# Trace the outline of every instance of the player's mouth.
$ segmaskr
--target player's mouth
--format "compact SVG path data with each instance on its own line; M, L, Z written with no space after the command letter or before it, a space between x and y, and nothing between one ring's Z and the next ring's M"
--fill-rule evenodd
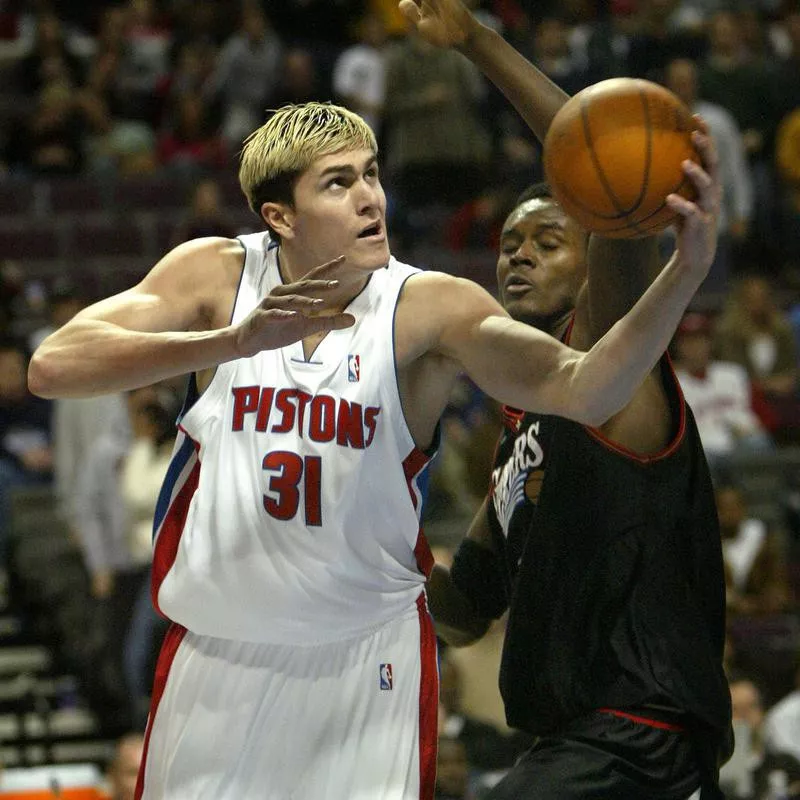
M382 221L378 219L363 228L357 236L358 239L367 241L372 243L376 243L384 241L385 237Z
M504 290L507 295L520 295L534 288L533 284L518 275L510 275L504 283Z

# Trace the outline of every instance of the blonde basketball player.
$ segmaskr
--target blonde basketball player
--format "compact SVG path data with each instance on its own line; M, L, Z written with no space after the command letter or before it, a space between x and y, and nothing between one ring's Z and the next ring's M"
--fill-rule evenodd
M436 446L438 422L458 373L467 372L485 391L507 404L598 424L625 405L666 347L685 307L707 272L714 250L714 212L682 201L674 205L686 218L677 253L634 308L587 353L577 352L507 315L494 299L474 283L436 272L422 272L391 258L373 133L359 117L337 106L310 104L282 108L251 136L242 153L240 177L244 193L269 230L234 240L200 239L171 251L138 286L88 308L42 344L31 361L30 388L46 397L88 395L128 389L182 373L193 373L175 452L156 515L153 596L157 608L173 622L160 656L137 796L149 800L322 800L430 800L434 792L437 691L435 641L423 591L432 560L420 528L427 462Z

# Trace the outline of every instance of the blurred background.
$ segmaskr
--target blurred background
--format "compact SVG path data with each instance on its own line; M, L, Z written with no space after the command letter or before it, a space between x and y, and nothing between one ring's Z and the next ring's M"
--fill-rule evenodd
M245 136L283 103L332 99L361 113L377 133L393 251L401 260L471 278L492 291L500 227L518 192L542 177L540 148L515 112L466 60L409 36L393 0L136 0L119 3L0 0L0 763L0 794L24 783L89 784L116 800L132 797L154 661L164 626L148 603L150 523L171 447L184 379L113 397L47 402L27 394L26 359L41 340L88 303L134 284L171 247L190 238L261 230L237 186L237 156ZM609 76L639 76L665 84L707 120L720 152L724 194L718 257L671 347L681 383L697 417L716 483L728 580L729 632L726 658L734 699L738 750L723 774L731 798L800 796L800 455L800 4L779 0L470 0L469 5L569 94ZM438 798L479 798L530 743L506 727L496 682L504 627L501 619L480 644L461 650L442 649ZM500 413L496 406L465 380L451 398L425 513L426 532L440 562L447 563L487 489ZM673 245L668 231L661 237L665 255Z

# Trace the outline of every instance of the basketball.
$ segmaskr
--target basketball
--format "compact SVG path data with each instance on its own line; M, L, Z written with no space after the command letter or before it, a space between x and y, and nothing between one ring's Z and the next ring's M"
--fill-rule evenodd
M695 199L696 189L682 169L682 161L688 158L701 163L691 139L691 132L696 126L687 107L670 90L645 80L628 78L614 78L597 83L574 95L559 111L551 123L544 145L544 170L552 190L565 212L587 231L613 238L638 238L654 234L669 226L677 216L666 204L667 194L676 193L688 199Z

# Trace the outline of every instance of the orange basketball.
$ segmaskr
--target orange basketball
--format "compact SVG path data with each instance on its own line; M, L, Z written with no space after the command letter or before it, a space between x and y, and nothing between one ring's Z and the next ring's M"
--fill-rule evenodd
M696 195L694 187L682 170L682 161L688 158L701 163L691 140L691 132L695 128L690 111L674 94L659 85L641 79L615 78L597 83L574 95L557 113L547 134L544 149L545 174L555 196L566 213L575 219L585 230L613 238L638 238L656 233L674 222L675 214L666 204L667 195L674 192L692 200Z

